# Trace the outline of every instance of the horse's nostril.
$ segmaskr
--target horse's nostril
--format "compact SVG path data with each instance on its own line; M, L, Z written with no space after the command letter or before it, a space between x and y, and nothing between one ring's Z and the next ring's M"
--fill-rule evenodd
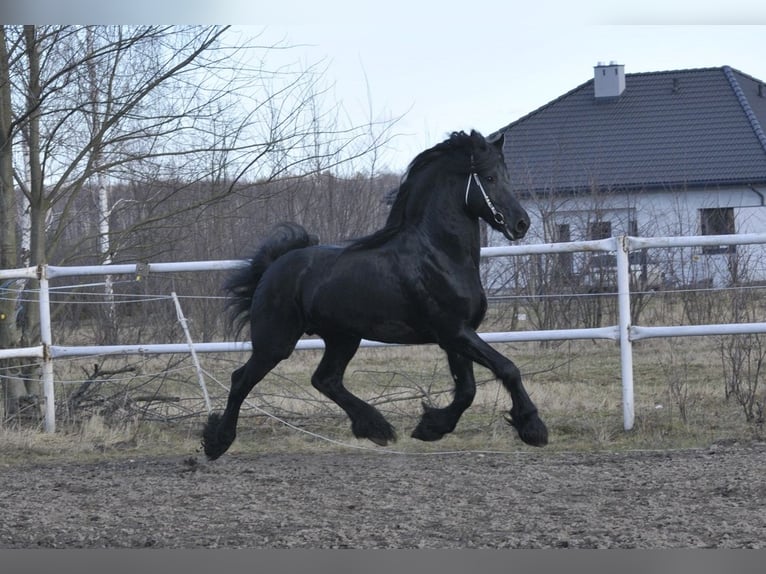
M528 219L524 218L522 218L517 222L516 227L516 231L521 234L525 234L529 228L530 224Z

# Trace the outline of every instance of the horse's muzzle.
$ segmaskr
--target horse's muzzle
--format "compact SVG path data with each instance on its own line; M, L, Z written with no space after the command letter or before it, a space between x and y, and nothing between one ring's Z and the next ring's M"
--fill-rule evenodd
M503 235L510 241L513 241L521 239L525 236L530 226L530 222L529 217L526 215L516 220L515 224L511 226L506 222L502 230Z

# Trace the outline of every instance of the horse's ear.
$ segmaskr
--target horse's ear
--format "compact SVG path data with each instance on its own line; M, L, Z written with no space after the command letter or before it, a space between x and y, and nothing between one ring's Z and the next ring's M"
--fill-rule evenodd
M504 132L501 132L500 134L492 139L491 143L502 153L504 144L505 136Z

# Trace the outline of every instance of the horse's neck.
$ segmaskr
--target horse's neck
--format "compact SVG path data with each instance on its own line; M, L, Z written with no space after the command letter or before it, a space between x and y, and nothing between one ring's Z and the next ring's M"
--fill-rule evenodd
M418 235L426 239L426 247L441 259L447 258L462 268L473 267L478 269L480 254L480 229L478 221L466 214L463 202L464 196L461 189L453 189L452 185L462 188L462 184L451 176L447 178L438 178L421 183L430 189L424 203L418 204L417 209L408 210L412 226L418 228Z
M479 223L461 213L456 216L443 218L438 217L428 218L422 222L424 232L428 239L430 246L442 256L445 256L460 266L465 266L469 265L478 269L480 258L481 237Z

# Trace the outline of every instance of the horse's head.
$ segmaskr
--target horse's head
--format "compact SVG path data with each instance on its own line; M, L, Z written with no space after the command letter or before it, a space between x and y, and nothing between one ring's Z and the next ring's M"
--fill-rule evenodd
M476 130L468 134L461 131L452 133L450 138L421 153L412 160L398 188L389 193L388 198L392 204L386 226L375 234L357 241L354 245L367 247L380 245L399 232L410 222L419 222L439 209L457 210L475 219L481 218L511 241L524 237L530 225L529 216L513 195L503 153L503 136L489 141ZM442 213L431 219L443 223L451 220Z
M476 131L472 131L470 136L472 141L470 160L466 181L464 202L466 210L475 217L483 219L494 229L500 232L509 240L516 240L524 237L530 225L530 217L513 195L503 153L504 135L490 142Z

